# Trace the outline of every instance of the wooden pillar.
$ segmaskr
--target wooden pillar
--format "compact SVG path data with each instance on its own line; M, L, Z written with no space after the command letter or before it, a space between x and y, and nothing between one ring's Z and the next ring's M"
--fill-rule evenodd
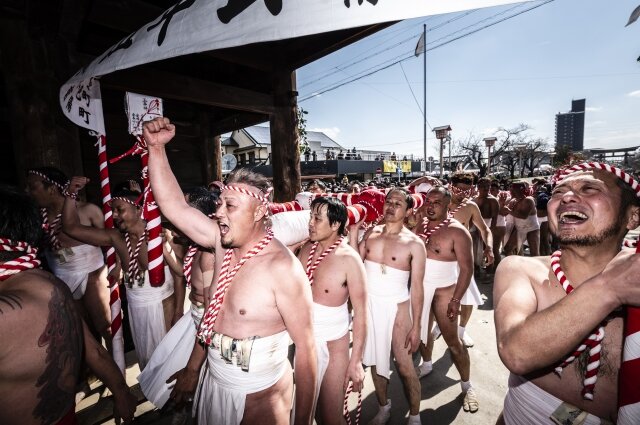
M296 73L286 70L276 74L273 87L274 91L274 101L275 111L270 117L270 129L273 172L274 200L278 202L292 201L301 188L300 169L300 158L298 146L298 137L296 121L297 98L296 85Z
M58 33L57 24L61 17L56 10L49 7L39 10L39 6L32 4L27 16L4 16L0 21L0 54L3 58L2 65L2 74L4 78L14 151L15 168L18 174L18 184L23 185L25 181L25 170L32 167L48 165L58 167L69 175L83 174L78 128L63 115L59 104L58 95L60 86L73 73L69 45Z
M222 180L221 161L221 148L220 135L215 135L214 133L213 124L209 114L206 112L202 112L200 116L202 144L202 157L203 175L205 180L204 185L216 180L218 181Z

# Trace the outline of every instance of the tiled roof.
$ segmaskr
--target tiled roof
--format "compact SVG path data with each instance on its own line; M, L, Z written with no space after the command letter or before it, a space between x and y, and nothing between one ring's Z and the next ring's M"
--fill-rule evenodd
M261 126L253 126L242 129L258 144L263 145L267 145L271 144L270 135L270 128ZM344 149L343 147L323 133L314 131L307 131L307 139L310 143L314 142L319 143L322 148Z

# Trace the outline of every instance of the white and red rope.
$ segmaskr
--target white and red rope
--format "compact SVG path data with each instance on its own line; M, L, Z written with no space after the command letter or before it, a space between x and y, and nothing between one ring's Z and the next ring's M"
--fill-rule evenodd
M189 288L191 287L192 273L192 269L194 257L198 250L198 246L195 244L190 244L186 254L184 258L183 267L183 274L185 279L186 287Z
M148 174L148 151L146 142L142 136L138 136L137 140L133 147L123 154L110 160L110 163L114 163L127 156L134 155L140 155L141 159L142 169L141 173L144 187L142 197L142 217L147 223L146 229L148 237L148 265L149 279L151 286L157 287L163 285L165 280L164 269L164 261L162 245L162 234L160 211L154 199L152 190Z
M61 193L65 190L65 188L68 183L68 181L65 185L59 183L55 181L45 174L41 172L34 170L29 170L28 173L36 175L42 178L46 182L55 186L59 189Z
M273 238L273 234L269 229L264 237L258 243L241 258L234 267L230 270L230 265L233 254L233 249L226 250L221 266L220 273L216 287L216 290L201 322L197 337L204 344L208 346L212 344L213 329L214 325L224 301L225 295L233 279L243 265L249 260L257 255L270 243Z
M306 267L306 273L308 277L310 284L313 285L314 279L314 273L317 268L323 260L337 248L343 241L344 237L339 237L336 241L321 253L315 261L313 259L319 245L317 241L313 243L307 260Z
M24 254L15 259L3 262L0 262L0 282L8 279L14 275L26 270L38 268L41 263L37 258L37 249L24 242L14 241L4 238L0 238L0 251L5 252L23 252Z
M116 252L114 247L111 246L106 249L106 261L108 274L110 293L110 298L109 302L110 306L111 320L110 327L112 338L112 353L114 360L124 375L126 366L124 355L124 341L122 325L123 316L119 286L113 273L116 266ZM113 228L113 216L111 206L111 195L108 168L108 161L105 135L97 135L98 160L102 202L102 209L104 216L104 222L107 229Z
M269 208L271 215L276 214L284 212L297 211L302 211L303 207L296 201L289 201L291 202L277 203L269 203Z
M343 415L346 421L347 425L352 425L352 419L348 407L348 401L349 397L353 390L353 384L351 381L345 393L344 399L343 410ZM361 413L362 407L362 392L358 392L358 401L356 411L355 421L355 425L359 425Z
M40 209L42 220L42 226L45 236L45 243L53 252L60 250L61 246L61 242L59 241L58 236L61 230L62 226L62 213L58 214L50 224L46 207Z
M640 423L640 308L636 307L626 306L626 315L624 329L624 341L623 358L619 374L618 403L618 425L630 425ZM592 162L579 163L560 170L554 175L553 182L558 183L568 176L576 172L588 170L603 170L612 173L629 185L639 198L640 196L640 183L631 175L623 170L608 164ZM636 246L636 253L640 251L640 246Z
M449 225L455 214L462 208L466 205L466 200L461 203L452 211L448 212L448 215L446 219L442 221L432 229L428 231L429 220L425 219L423 226L423 233L417 235L422 238L427 245L432 235L442 228Z
M138 259L142 244L146 238L146 230L138 239L134 250L132 247L130 237L128 232L124 234L129 259L127 273L130 286L132 285L134 281L140 281L141 277L141 272L140 265Z
M600 364L601 352L601 343L604 337L604 324L600 324L560 365L555 368L555 372L560 376L564 368L573 362L584 351L589 347L589 356L587 368L583 382L583 386L582 395L585 399L592 400ZM551 268L566 294L569 295L574 289L569 280L562 270L560 265L561 251L555 251L551 257Z

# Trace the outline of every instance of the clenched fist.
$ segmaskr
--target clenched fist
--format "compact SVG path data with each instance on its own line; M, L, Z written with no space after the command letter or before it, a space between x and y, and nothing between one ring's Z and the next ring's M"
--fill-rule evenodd
M146 122L143 125L143 136L146 142L149 147L162 147L168 143L175 135L175 127L167 117L160 117Z
M68 191L71 194L76 194L85 187L88 182L90 181L87 177L81 176L73 176L70 180L69 184Z

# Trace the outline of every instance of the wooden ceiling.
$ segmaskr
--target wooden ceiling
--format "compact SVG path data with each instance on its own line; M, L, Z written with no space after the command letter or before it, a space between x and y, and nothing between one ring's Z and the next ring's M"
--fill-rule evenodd
M274 76L285 72L289 73L309 63L391 25L387 23L272 42L260 43L173 58L106 75L101 80L101 86L107 89L126 90L202 105L212 117L214 133L218 134L267 121L273 109L273 86ZM96 0L87 5L84 11L84 18L76 39L76 52L92 57L96 57L131 33L155 19L176 2L167 0L146 1L140 0Z

